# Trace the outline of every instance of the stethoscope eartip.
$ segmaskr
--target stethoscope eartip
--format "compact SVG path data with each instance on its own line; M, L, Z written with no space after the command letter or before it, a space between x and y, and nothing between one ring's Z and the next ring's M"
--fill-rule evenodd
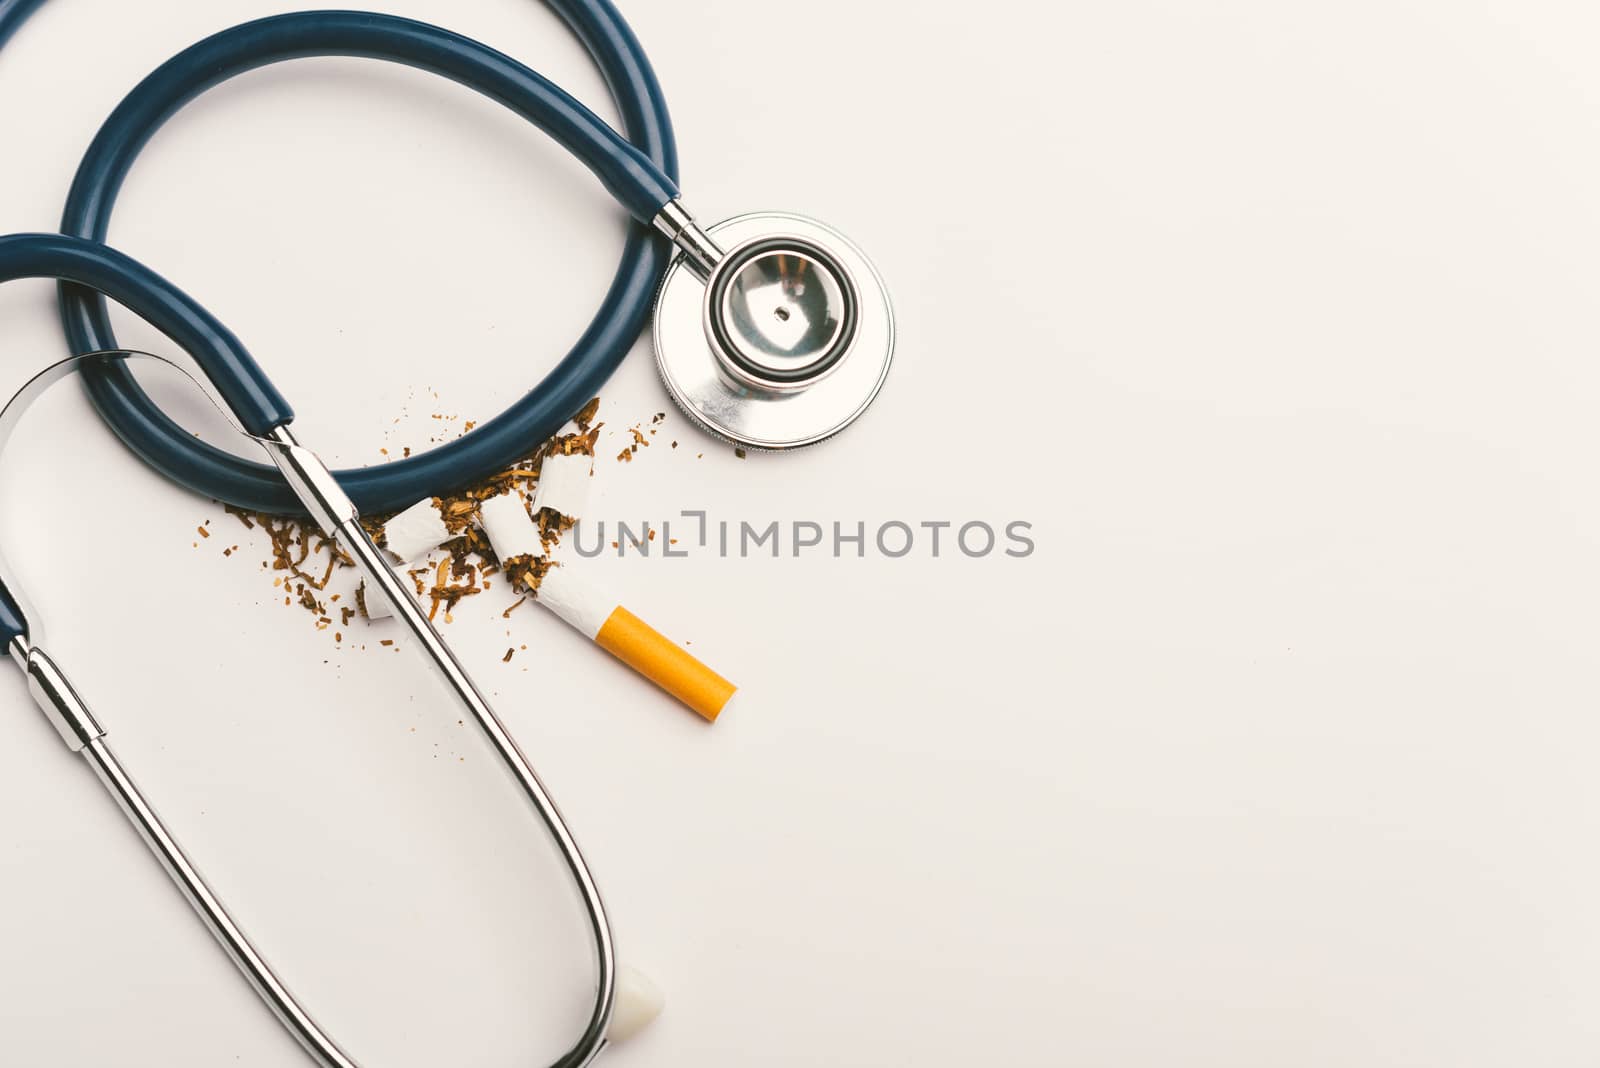
M654 336L658 365L666 388L686 414L708 432L736 444L764 450L783 450L815 444L841 431L863 413L881 389L892 359L894 342L893 312L885 285L865 255L843 235L817 221L795 214L773 212L743 215L708 228L717 258L680 256L669 267L657 297Z
M625 964L618 964L615 983L615 1002L612 1017L606 1036L608 1041L615 1043L626 1041L645 1028L659 1016L664 1006L664 995L658 986L643 973Z

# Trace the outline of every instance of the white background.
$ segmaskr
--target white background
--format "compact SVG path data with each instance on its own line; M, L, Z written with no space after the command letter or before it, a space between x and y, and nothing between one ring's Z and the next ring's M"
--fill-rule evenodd
M675 109L688 203L705 218L787 207L837 224L872 254L898 299L899 360L877 407L836 442L795 455L736 459L673 416L633 465L601 461L607 512L642 519L697 507L737 519L1031 521L1032 557L611 561L604 572L629 604L743 684L737 705L708 728L544 615L465 605L446 632L560 798L608 893L622 954L667 989L668 1009L613 1065L1581 1065L1600 1057L1595 679L1600 201L1600 19L1589 4L1473 0L1070 4L635 3L625 5ZM363 1065L540 1065L561 1049L586 1011L588 954L572 896L506 784L409 655L341 647L273 599L259 551L217 506L166 485L125 454L67 387L7 452L0 534L51 623L50 641L177 832L288 980ZM345 465L436 433L433 411L482 419L530 386L581 331L621 249L623 218L594 182L536 131L454 85L377 63L319 59L247 75L186 108L150 145L122 195L111 239L183 285L239 333L298 406L301 437ZM293 1066L304 1063L10 676L0 693L0 1063L21 1065ZM0 56L0 231L53 229L79 153L122 94L161 60L210 31L293 5L262 0L52 0ZM381 4L491 41L615 116L583 52L548 11L524 0ZM4 390L63 352L48 284L0 290ZM670 408L643 343L603 394L617 428ZM205 520L247 547L232 560L192 533ZM126 315L125 342L173 351Z

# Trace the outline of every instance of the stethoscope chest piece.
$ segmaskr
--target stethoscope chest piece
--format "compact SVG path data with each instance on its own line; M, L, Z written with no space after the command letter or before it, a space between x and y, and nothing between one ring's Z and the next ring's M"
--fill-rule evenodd
M681 254L668 269L655 305L654 339L660 374L678 406L705 430L736 444L771 451L811 445L838 433L862 414L880 390L892 361L894 338L893 314L886 287L866 256L839 232L804 216L772 212L738 216L707 229L718 250L713 263Z

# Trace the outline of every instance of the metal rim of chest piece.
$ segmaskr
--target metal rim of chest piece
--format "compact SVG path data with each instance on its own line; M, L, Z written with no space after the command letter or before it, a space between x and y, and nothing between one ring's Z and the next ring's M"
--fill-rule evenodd
M657 298L652 334L661 378L678 406L707 432L738 445L774 451L812 445L837 434L860 416L880 392L892 362L894 339L893 310L883 280L861 250L837 231L811 218L784 212L763 212L739 216L706 228L710 248L699 255L689 248L668 267Z

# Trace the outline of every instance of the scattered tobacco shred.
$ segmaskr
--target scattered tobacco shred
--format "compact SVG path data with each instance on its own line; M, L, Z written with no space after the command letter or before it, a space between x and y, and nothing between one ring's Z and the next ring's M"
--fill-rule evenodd
M630 462L640 449L649 445L649 438L637 423L628 431L632 439L631 443L618 454L617 458L618 462ZM658 413L651 423L658 423L665 418L665 413ZM649 429L649 435L657 434L657 429Z
M503 574L511 590L525 592L501 614L505 617L525 603L551 565L548 553L573 526L576 521L545 508L534 515L547 551L545 557L498 560L483 533L474 524L482 501L513 492L529 507L544 458L550 455L593 455L604 423L596 420L601 399L595 396L572 419L577 431L553 437L507 468L479 482L434 499L452 539L440 546L441 560L406 570L419 597L427 599L429 618L451 623L453 610L464 600L491 589L491 577ZM264 532L269 543L270 557L261 568L273 575L273 587L283 589L285 606L298 606L311 613L318 631L334 625L326 605L341 599L339 592L319 601L337 573L355 570L354 561L307 519L223 506L226 512L236 517L247 530ZM355 585L352 607L338 609L340 627L348 627L354 618L371 619L365 584ZM362 517L363 526L382 545L383 527L394 513ZM635 449L647 442L636 426L632 431ZM459 417L434 414L435 420L454 421ZM201 537L211 537L203 525L196 528ZM393 646L393 639L382 639L380 646ZM335 631L335 642L342 642L342 631ZM464 429L471 430L477 422L467 421Z

